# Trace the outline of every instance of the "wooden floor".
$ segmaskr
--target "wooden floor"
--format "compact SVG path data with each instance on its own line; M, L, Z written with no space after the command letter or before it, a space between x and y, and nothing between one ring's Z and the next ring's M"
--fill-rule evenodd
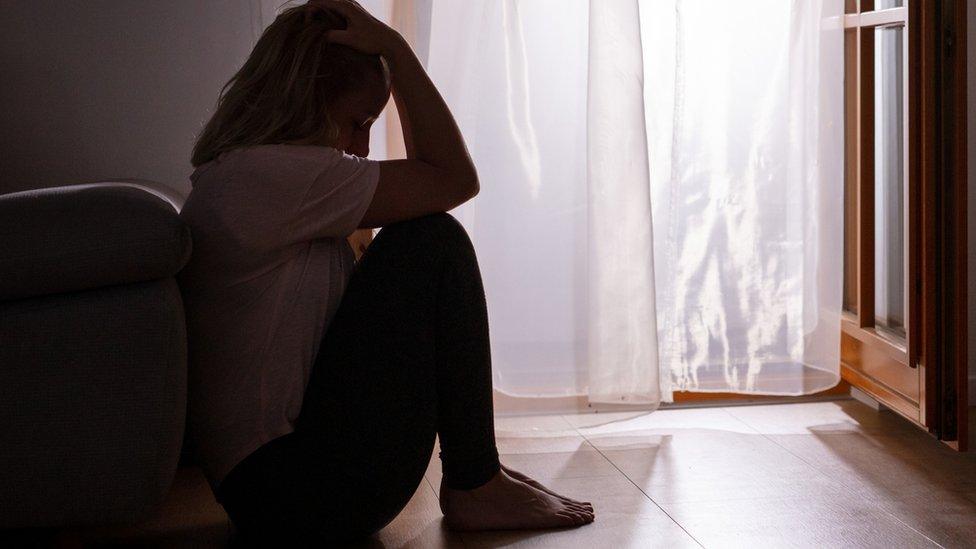
M444 529L436 495L440 474L439 461L434 457L423 482L408 506L396 520L363 547L552 547L556 548L687 547L976 547L976 455L955 453L889 412L878 412L854 400L810 403L662 410L649 414L626 413L499 418L496 422L497 440L503 462L574 498L592 501L597 517L593 524L576 529L542 532L453 533ZM225 546L231 529L196 470L182 470L167 505L157 518L132 529L77 532L59 538L87 545L130 544L157 547Z

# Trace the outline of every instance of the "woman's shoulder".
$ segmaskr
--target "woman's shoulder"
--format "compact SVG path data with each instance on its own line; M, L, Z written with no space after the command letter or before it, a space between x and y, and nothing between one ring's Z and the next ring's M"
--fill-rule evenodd
M310 145L274 144L265 144L238 148L222 153L212 162L217 165L229 165L237 167L245 167L249 169L262 170L327 165L342 157L343 153L331 147Z
M301 185L318 176L340 161L344 156L342 152L330 147L307 145L275 144L265 144L238 148L223 152L216 158L196 168L191 177L194 187L207 185L211 181L223 186L232 181L243 183L250 181L275 181L286 185L290 183Z

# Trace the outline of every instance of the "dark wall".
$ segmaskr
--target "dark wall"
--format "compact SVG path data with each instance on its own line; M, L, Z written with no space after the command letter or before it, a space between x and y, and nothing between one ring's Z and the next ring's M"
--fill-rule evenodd
M184 193L188 192L189 156L194 138L211 111L220 88L245 58L263 24L260 0L170 0L163 2L135 0L90 0L83 2L2 0L0 8L0 193L103 179L133 178L155 180Z

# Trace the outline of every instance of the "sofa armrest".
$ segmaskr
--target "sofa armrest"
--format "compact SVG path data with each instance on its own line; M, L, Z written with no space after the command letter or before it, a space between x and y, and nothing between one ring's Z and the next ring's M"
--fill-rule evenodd
M8 529L132 522L144 518L160 505L172 482L183 439L186 409L187 350L185 316L179 287L173 278L76 292L0 302L0 457L0 530Z
M189 259L191 244L189 228L180 220L175 204L159 195L158 191L124 183L67 186L26 191L0 196L0 300L16 299L160 279L175 275Z

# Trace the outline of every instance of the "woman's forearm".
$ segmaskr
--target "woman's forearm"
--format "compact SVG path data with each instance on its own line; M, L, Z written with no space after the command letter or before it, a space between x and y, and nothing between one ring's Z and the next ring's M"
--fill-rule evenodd
M449 109L420 62L402 37L395 35L383 55L390 67L394 99L399 113L408 158L420 160L476 183L477 174L458 127Z

